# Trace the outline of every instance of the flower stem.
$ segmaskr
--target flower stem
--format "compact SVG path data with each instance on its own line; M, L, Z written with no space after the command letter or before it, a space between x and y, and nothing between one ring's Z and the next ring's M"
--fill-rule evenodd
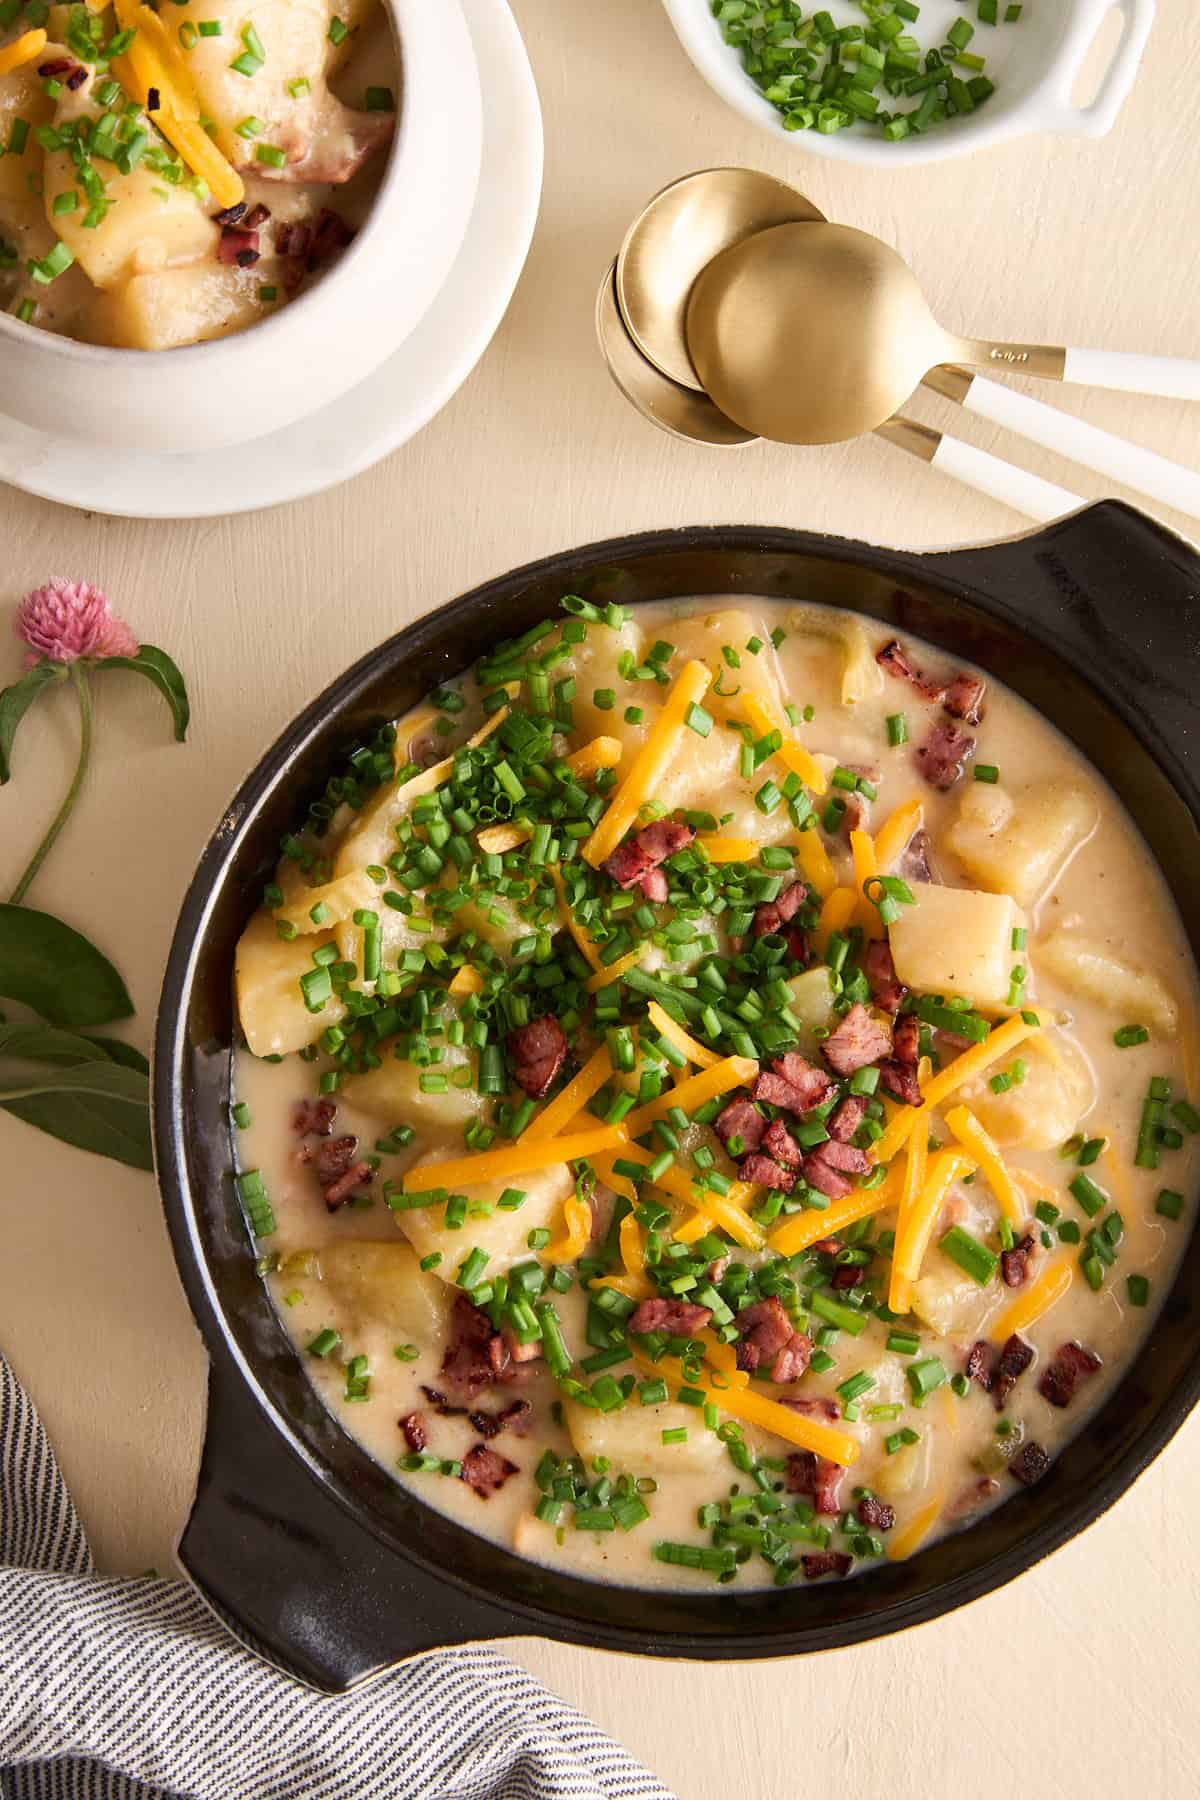
M9 904L20 904L69 818L83 784L89 763L92 737L92 697L89 668L81 658L70 665L70 675L78 694L80 713L80 743L78 760L70 786L59 810L12 893Z

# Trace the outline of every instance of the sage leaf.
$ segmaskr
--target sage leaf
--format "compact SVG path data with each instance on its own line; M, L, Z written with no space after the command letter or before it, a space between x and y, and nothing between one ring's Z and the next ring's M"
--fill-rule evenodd
M11 752L17 729L25 713L42 688L48 683L65 678L66 665L43 660L20 679L0 692L0 785L7 783L11 775Z
M57 918L22 905L0 904L0 996L26 1004L51 1024L68 1027L95 1027L132 1015L134 1006L116 968L86 938Z
M125 668L141 674L152 682L164 697L171 711L176 741L185 741L190 715L190 706L183 676L174 661L162 650L148 644L142 644L137 657L111 657L100 659L95 666L99 669L110 668Z
M142 1072L104 1060L94 1060L70 1066L40 1069L24 1077L8 1075L0 1083L0 1108L71 1145L142 1170L152 1170L148 1079Z
M90 1033L84 1035L83 1041L101 1048L114 1063L137 1070L146 1075L150 1074L150 1064L147 1058L137 1047L122 1040L99 1034Z
M113 1060L104 1044L76 1033L39 1024L6 1023L0 1027L0 1056L69 1065L84 1062Z

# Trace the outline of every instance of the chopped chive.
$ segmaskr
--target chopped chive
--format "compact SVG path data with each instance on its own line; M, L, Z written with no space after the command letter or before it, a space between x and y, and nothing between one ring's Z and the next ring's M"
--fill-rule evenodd
M1139 1046L1147 1042L1150 1036L1149 1029L1142 1025L1132 1024L1120 1028L1113 1034L1113 1043L1120 1048L1125 1048Z

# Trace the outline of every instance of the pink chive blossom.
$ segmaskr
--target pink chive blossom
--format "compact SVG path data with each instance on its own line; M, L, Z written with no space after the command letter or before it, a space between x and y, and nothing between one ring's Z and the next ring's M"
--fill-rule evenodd
M15 622L16 635L30 646L24 662L28 669L36 665L43 657L68 664L79 659L138 655L140 645L129 627L114 615L103 591L88 582L76 582L55 578L28 594L19 607Z

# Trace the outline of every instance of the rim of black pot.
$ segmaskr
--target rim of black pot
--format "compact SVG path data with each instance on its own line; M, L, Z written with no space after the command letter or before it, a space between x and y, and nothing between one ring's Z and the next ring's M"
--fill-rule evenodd
M192 1192L187 1135L190 1097L184 1082L197 963L223 883L260 815L333 720L349 719L378 685L401 674L406 663L431 655L437 667L421 674L423 693L473 660L450 647L476 637L480 616L497 617L515 597L548 583L568 593L633 563L692 553L779 559L855 569L868 582L896 583L909 591L919 620L928 601L967 608L966 628L1015 634L1066 672L1088 641L1070 565L1091 532L1143 559L1156 553L1200 593L1200 560L1190 546L1121 503L1106 502L1022 539L946 553L893 552L850 540L772 527L718 526L647 532L595 543L539 560L480 586L418 620L364 656L305 708L260 759L209 839L181 910L165 977L156 1036L154 1115L157 1167L180 1275L207 1345L232 1361L262 1417L329 1498L387 1548L431 1578L502 1610L515 1633L530 1628L606 1648L715 1657L781 1655L854 1643L932 1619L1003 1585L1087 1527L1126 1490L1173 1435L1200 1397L1200 1353L1192 1359L1134 1434L1108 1431L1112 1446L1104 1476L979 1561L969 1555L972 1528L939 1540L927 1553L945 1567L934 1582L914 1592L911 1574L922 1558L880 1569L845 1587L695 1591L634 1588L552 1573L436 1512L386 1474L316 1402L332 1433L352 1448L340 1460L355 1471L353 1483L302 1433L245 1347L211 1267L202 1196ZM1127 683L1128 663L1075 675L1081 689L1128 730L1196 827L1200 812L1189 752L1166 721L1147 715ZM472 1539L503 1592L413 1542L401 1542L379 1505L384 1490L426 1517L434 1536ZM1000 566L1028 575L1038 555L1062 564L1042 571L1064 603L1054 619L1025 616L1020 595L997 596ZM839 1618L817 1596L870 1585L881 1603L860 1616ZM1073 1442L1086 1438L1136 1377L1147 1382L1157 1322L1116 1392ZM1033 1518L1042 1506L1034 1490L1016 1493L988 1517ZM626 1617L650 1593L662 1623L653 1630ZM1166 671L1167 646L1138 640L1137 653ZM230 1045L214 1041L203 1048L217 1068ZM257 888L246 888L243 921L257 904ZM787 1612L791 1614L765 1623L768 1603ZM553 1604L528 1594L553 1587ZM247 1234L244 1255L252 1268L255 1252ZM301 1382L310 1385L289 1342ZM907 629L938 638L915 621ZM1113 562L1112 545L1099 560Z

